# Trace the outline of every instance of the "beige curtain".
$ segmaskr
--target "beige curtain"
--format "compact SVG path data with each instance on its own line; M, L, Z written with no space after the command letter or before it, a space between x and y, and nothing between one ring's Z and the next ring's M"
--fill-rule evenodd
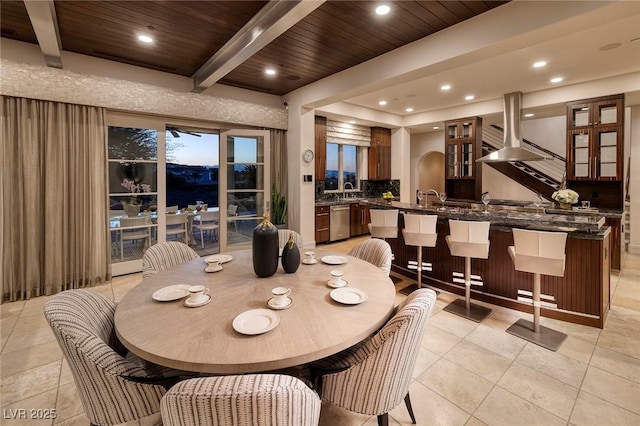
M271 149L271 177L272 183L287 199L288 189L287 146L286 130L270 129Z
M109 280L109 245L107 231L107 162L106 111L102 108L1 96L0 119L2 170L0 185L2 204L0 220L0 272L1 302L28 299L36 296L53 294L68 289L91 286Z

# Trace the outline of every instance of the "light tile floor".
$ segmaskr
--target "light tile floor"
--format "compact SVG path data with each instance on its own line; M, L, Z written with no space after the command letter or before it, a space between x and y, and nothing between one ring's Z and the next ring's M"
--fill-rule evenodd
M441 292L425 333L410 389L412 401L419 425L640 425L640 256L625 255L622 271L612 273L612 307L603 330L543 318L543 324L569 334L568 338L558 352L551 352L506 333L506 328L519 318L531 316L516 311L494 306L492 315L479 325L441 310L455 297ZM69 369L42 313L46 296L25 301L0 305L0 388L1 424L6 425L45 424L88 425ZM348 412L324 402L320 422L322 426L357 425L375 426L377 418ZM118 278L94 290L118 300L142 279L140 273ZM14 419L23 408L28 418L32 409L47 410L57 409L56 420ZM390 425L411 424L403 403L390 413ZM345 253L361 239L351 240L321 247ZM397 287L409 284L405 278ZM405 297L398 292L398 301Z

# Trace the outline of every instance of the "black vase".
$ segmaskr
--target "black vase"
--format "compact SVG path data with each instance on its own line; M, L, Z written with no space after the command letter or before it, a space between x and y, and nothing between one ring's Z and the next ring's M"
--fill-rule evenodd
M253 234L252 252L254 272L260 278L272 276L276 271L278 266L279 248L279 241L277 228L269 221L268 216L265 216L262 222L254 229Z
M281 260L283 269L287 273L294 273L298 268L300 264L300 252L298 247L295 243L293 239L293 234L291 233L288 241L283 248Z

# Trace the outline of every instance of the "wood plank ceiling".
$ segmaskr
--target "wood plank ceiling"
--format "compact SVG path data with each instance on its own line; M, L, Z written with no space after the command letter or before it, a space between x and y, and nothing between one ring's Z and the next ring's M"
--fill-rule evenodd
M508 1L391 1L392 12L385 17L376 16L374 9L380 1L327 1L242 64L227 74L219 83L277 95L282 95L333 74L351 67L499 6ZM190 77L261 9L266 5L266 1L99 1L54 0L55 8L63 50ZM38 44L23 1L1 0L0 19L2 37ZM157 41L151 45L143 45L134 38L142 31L151 33ZM275 77L266 77L263 70L271 65L279 72Z

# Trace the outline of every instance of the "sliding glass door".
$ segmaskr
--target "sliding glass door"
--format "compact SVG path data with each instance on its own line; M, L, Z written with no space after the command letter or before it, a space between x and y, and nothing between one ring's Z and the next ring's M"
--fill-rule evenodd
M270 165L269 161L270 143L269 131L247 130L233 130L221 133L221 168L224 172L220 174L221 190L220 197L220 209L226 211L226 221L221 221L221 249L242 247L251 245L253 229L259 224L265 213L269 212L270 188Z
M185 242L202 256L250 246L253 230L268 211L270 196L269 132L260 130L231 130L220 133L216 128L205 128L200 124L162 118L112 112L108 117L109 174L107 183L110 203L108 232L111 238L111 260L113 277L141 271L144 251L157 242L176 240ZM168 212L179 210L187 220L179 221Z
M139 268L140 261L145 250L157 241L157 223L154 219L158 205L158 133L157 129L117 126L108 126L108 158L109 230L111 245L111 256L114 275L126 273Z
M167 126L166 137L166 193L167 217L167 240L176 240L187 243L201 256L220 253L219 232L220 213L219 202L219 135L217 131L209 130L204 131L184 126ZM179 221L179 215L186 215L186 221Z

